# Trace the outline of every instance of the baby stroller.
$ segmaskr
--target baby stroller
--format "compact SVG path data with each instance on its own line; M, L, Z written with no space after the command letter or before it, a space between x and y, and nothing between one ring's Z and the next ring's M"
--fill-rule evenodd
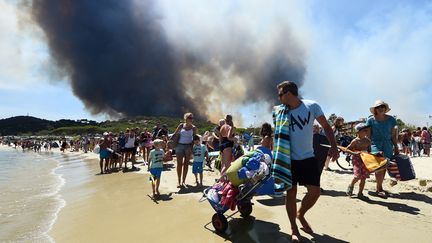
M212 186L204 190L203 195L204 200L208 201L216 213L212 217L212 224L217 233L223 233L227 230L228 224L227 217L223 214L230 209L234 211L236 207L241 217L248 217L252 212L253 208L253 204L251 201L254 195L263 195L274 194L274 180L265 168L260 170L256 170L254 174L246 178L241 176L245 170L243 166L239 168L243 161L251 159L250 154L256 152L256 150L239 158L233 162L227 173L227 182L218 182ZM229 216L230 217L237 212Z

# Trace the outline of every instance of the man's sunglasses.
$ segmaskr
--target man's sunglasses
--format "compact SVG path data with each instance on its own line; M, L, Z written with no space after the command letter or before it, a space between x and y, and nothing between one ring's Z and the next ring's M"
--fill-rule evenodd
M288 93L286 92L281 92L283 93L278 93L280 99L284 94Z

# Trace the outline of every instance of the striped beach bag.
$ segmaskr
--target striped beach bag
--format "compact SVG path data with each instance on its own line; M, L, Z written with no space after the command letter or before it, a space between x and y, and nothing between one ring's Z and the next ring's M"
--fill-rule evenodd
M403 181L411 180L416 178L415 172L411 161L409 157L405 155L397 155L393 157L392 157L391 161L388 166L387 169L389 176L398 180Z

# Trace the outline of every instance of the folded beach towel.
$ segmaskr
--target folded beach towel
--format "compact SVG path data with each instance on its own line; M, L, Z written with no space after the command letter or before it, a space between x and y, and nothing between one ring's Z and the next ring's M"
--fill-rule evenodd
M236 197L239 192L238 188L229 182L225 184L221 191L218 192L219 195L220 193L220 199L219 204L231 209L231 210L235 210L235 209L237 202Z
M274 149L273 153L274 162L272 166L272 176L275 181L275 195L282 195L284 191L289 190L292 186L291 162L290 153L290 143L289 120L288 107L284 105L274 106L273 113L273 119L275 127L274 145Z
M387 159L383 157L381 157L365 152L360 152L360 156L367 170L371 173L378 171L387 167Z

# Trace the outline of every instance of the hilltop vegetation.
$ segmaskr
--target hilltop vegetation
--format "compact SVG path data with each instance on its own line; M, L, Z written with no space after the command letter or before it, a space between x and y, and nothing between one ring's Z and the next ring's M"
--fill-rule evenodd
M68 120L64 119L56 121L52 121L29 116L18 116L0 120L0 135L4 136L7 135L58 135L62 136L67 135L76 135L99 134L110 131L116 133L127 130L125 128L133 128L137 127L141 130L145 128L152 132L153 127L158 124L161 125L166 124L170 132L173 132L179 123L182 122L182 118L162 117L142 117L126 118L115 121L108 120L103 122L90 121L85 119L81 120ZM207 130L212 130L216 125L207 121L201 121L197 120L193 123L198 127L200 135Z
M175 130L178 124L184 120L182 118L164 117L148 117L142 116L130 118L124 118L117 121L108 121L98 122L85 119L77 120L72 120L64 119L56 121L52 121L29 116L17 116L5 119L0 119L0 136L11 135L44 135L63 136L68 135L72 136L77 135L100 134L104 132L111 132L118 133L127 129L125 128L133 128L138 127L142 131L145 127L151 132L154 126L166 124L171 134ZM198 128L199 134L203 134L206 131L211 131L216 125L208 121L195 120L194 123ZM415 126L409 124L405 124L402 120L397 119L397 123L400 130L407 128L414 130ZM259 133L259 128L237 128L237 132L241 134L245 131L252 132L255 134ZM330 122L337 116L333 113L329 118Z

